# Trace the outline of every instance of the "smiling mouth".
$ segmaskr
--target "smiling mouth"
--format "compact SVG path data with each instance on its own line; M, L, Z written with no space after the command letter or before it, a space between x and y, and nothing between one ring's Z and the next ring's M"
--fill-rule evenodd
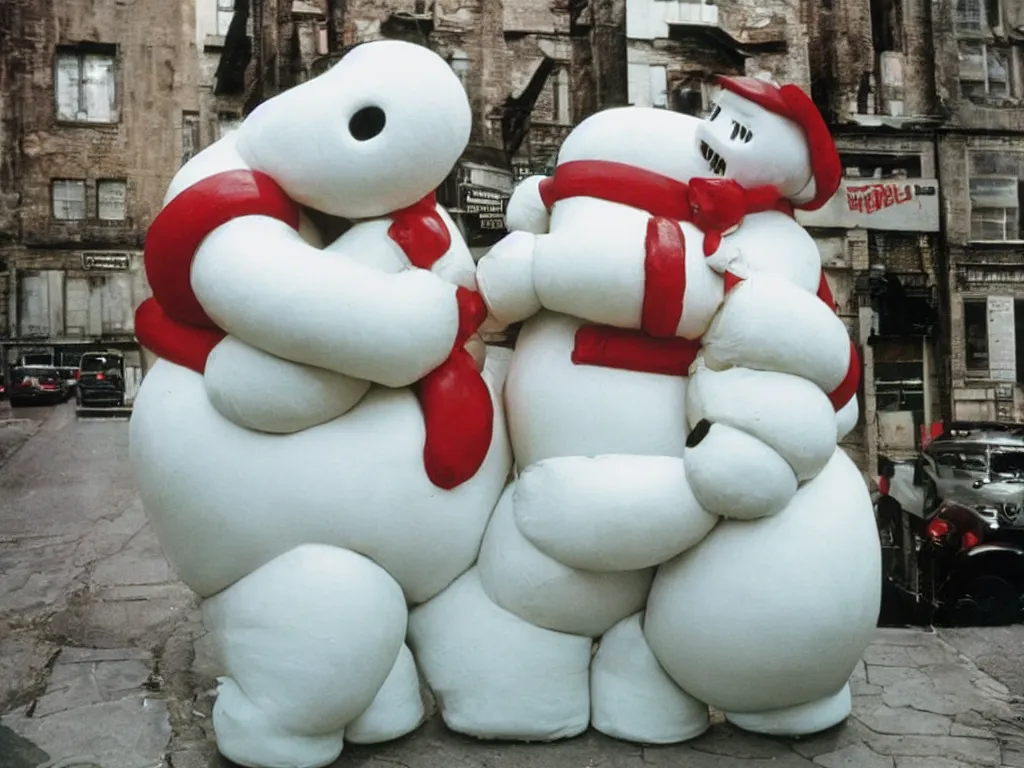
M720 155L711 148L707 142L701 140L700 145L701 154L707 162L712 173L718 176L724 176L727 169L727 163Z

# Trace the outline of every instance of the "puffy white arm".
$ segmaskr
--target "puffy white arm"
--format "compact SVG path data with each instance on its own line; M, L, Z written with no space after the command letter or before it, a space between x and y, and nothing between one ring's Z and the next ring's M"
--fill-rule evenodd
M723 305L703 339L705 360L709 368L720 370L732 366L787 373L809 379L827 393L836 389L846 376L850 362L851 341L842 320L816 296L785 279L765 273L755 273L727 293Z
M229 335L213 349L207 360L204 375L204 384L211 403L221 415L240 426L257 431L280 434L292 433L327 422L344 414L359 402L371 386L370 382L323 369L292 362L265 353Z
M593 571L630 571L661 564L698 543L714 526L718 518L701 508L688 485L683 459L665 456L607 455L592 457L580 456L546 459L527 467L516 480L513 500L516 523L521 533L545 554L570 567Z
M534 286L534 247L537 237L525 232L512 232L493 247L478 261L476 279L478 288L491 316L502 326L522 321L533 315L542 308Z
M392 387L408 386L444 361L451 351L460 325L455 286L424 270L410 270L390 275L359 264L343 254L325 252L307 245L288 225L266 217L243 217L226 223L210 234L199 248L192 264L191 281L199 302L219 327L250 345L287 360L319 367Z
M518 231L536 234L548 233L550 221L549 213L541 198L539 186L547 177L540 175L535 175L525 178L514 190L507 205L506 218L506 226L510 232Z

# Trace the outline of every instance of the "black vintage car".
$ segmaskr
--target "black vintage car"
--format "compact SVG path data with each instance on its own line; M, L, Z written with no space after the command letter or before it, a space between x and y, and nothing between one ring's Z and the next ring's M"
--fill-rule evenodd
M961 422L950 425L923 451L917 461L913 481L920 497L919 512L913 513L889 493L897 470L894 462L879 459L879 495L876 511L886 564L884 573L883 614L887 622L968 626L1010 624L1024 617L1024 426L981 422ZM902 503L911 503L903 488Z
M117 352L86 352L81 357L76 395L78 405L85 407L103 406L122 407L125 402L125 369L123 356Z
M63 402L69 398L70 390L65 379L57 368L50 366L19 366L11 369L9 399L12 407L35 404L51 404Z

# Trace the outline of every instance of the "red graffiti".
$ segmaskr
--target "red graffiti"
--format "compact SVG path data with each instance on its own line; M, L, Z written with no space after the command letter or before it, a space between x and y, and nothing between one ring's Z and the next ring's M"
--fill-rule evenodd
M913 187L909 184L901 184L889 182L846 187L848 209L853 212L870 214L883 209L909 202L914 199Z

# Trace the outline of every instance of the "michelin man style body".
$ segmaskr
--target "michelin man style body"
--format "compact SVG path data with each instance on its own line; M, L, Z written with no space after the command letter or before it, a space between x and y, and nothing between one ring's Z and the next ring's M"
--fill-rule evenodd
M878 604L879 552L869 499L856 469L835 444L855 424L858 365L847 331L836 317L814 242L791 217L792 205L816 208L828 201L839 183L839 161L824 124L804 93L745 78L727 79L713 119L703 123L667 111L626 108L601 112L578 125L562 146L553 179L526 179L509 202L510 234L478 264L478 282L492 315L504 322L527 320L518 338L504 396L519 477L501 499L486 533L477 567L410 616L410 638L450 727L480 737L551 739L579 734L589 722L609 735L644 743L692 739L708 726L707 703L723 708L740 726L777 733L805 733L833 725L849 713L848 678L874 627ZM830 559L810 562L801 553L809 541ZM658 572L650 602L646 598L654 567L680 555ZM601 645L591 663L592 639Z
M146 240L146 268L154 296L137 310L139 341L160 358L147 374L133 409L130 453L141 498L166 553L182 579L204 599L203 614L224 670L213 715L220 752L246 766L323 766L338 758L344 740L365 743L395 738L415 728L424 718L417 668L405 642L408 607L432 597L471 565L512 463L499 399L508 357L484 348L475 333L486 312L475 290L473 259L448 215L432 197L466 146L471 118L466 93L446 62L424 47L391 41L358 45L325 74L263 103L235 132L202 152L178 172ZM308 212L353 222L347 232L324 248Z

